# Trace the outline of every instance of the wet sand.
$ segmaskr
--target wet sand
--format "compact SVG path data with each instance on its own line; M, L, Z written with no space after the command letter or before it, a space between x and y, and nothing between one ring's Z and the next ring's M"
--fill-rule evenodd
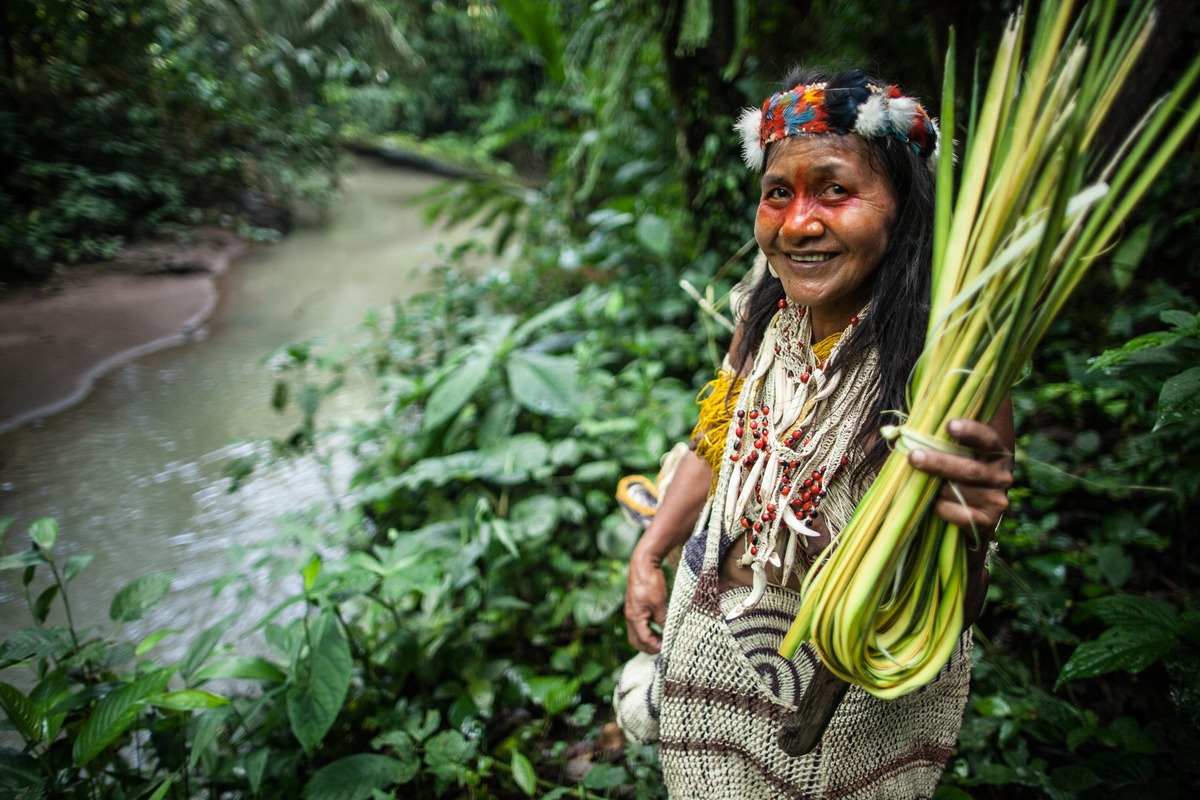
M160 241L139 243L126 249L112 262L73 266L62 277L42 287L11 289L0 293L0 432L60 411L84 398L97 377L130 359L204 335L204 324L217 303L216 278L251 247L233 233L217 227L193 230L189 242Z

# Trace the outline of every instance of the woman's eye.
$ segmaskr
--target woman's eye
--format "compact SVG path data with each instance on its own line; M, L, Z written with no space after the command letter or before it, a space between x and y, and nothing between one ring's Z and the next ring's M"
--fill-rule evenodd
M830 194L836 196L840 196L848 194L848 190L844 187L838 184L830 184L826 191Z
M777 186L767 190L765 194L765 198L774 200L785 199L788 197L788 193L786 189L782 187Z

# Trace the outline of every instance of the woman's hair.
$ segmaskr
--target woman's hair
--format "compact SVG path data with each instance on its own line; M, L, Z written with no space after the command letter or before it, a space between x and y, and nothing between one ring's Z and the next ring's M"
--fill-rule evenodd
M871 138L857 137L856 143L875 169L887 179L897 205L897 214L887 238L886 248L870 285L870 310L829 368L835 372L872 344L878 348L880 369L874 403L856 440L866 453L866 463L855 467L877 470L889 454L886 442L877 434L881 425L896 421L892 414L907 412L906 388L910 374L922 350L929 316L934 213L934 179L925 161L910 148L890 136ZM765 270L749 294L741 338L734 356L735 366L742 370L751 363L784 294L782 282ZM840 81L845 75L829 75L807 68L794 68L783 81L785 91L801 84ZM775 143L767 146L766 158L769 162ZM887 82L870 78L874 82L887 86Z

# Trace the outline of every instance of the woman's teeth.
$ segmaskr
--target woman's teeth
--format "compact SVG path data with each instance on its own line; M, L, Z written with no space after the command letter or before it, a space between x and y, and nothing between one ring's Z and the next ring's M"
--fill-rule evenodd
M789 255L788 257L791 261L799 263L818 263L830 260L833 256L829 254L816 254L814 255Z

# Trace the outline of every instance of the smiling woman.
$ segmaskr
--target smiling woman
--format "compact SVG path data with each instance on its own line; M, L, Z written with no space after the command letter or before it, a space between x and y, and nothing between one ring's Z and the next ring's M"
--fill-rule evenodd
M809 308L814 338L818 341L835 333L870 300L870 280L883 256L896 212L896 200L886 178L874 169L854 139L804 138L793 137L773 146L762 182L762 196L755 222L755 237L775 276L779 278L790 301Z
M618 715L632 739L659 739L665 780L672 798L844 797L901 799L932 796L957 737L969 681L971 637L965 630L943 671L920 691L887 701L832 678L809 644L787 659L778 650L800 604L800 584L847 523L889 452L878 431L905 409L905 385L922 347L929 314L934 186L929 160L937 151L937 126L917 101L904 96L897 87L855 71L829 77L796 71L760 109L747 110L739 124L748 166L764 169L754 231L766 264L737 313L738 331L693 438L695 452L686 456L630 561L625 610L630 641L643 652L658 654L645 687L632 686L640 671L628 669L618 692ZM950 428L964 455L914 453L922 469L957 484L936 511L957 525L968 512L995 529L1011 482L1012 421L1007 410L993 426L957 419ZM959 614L968 626L988 581L981 547L969 566L971 588ZM668 603L660 566L667 552L683 543L683 556ZM800 708L803 736L781 739L780 730Z

